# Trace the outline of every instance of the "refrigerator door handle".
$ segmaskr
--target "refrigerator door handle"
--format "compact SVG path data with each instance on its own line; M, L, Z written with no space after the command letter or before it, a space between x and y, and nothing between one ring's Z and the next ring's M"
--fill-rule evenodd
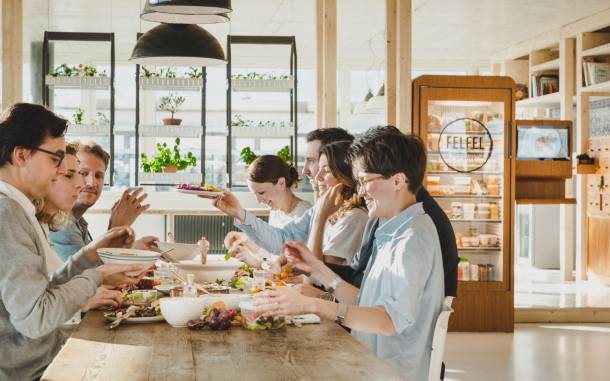
M512 123L511 119L510 121L509 119L507 122L507 147L506 151L507 155L507 159L510 160L511 158L512 145L511 143Z

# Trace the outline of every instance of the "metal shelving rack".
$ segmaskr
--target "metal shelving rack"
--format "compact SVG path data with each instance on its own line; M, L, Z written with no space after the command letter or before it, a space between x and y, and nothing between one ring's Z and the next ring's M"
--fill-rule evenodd
M115 114L115 90L114 86L115 74L115 38L114 33L69 32L57 32L45 31L43 42L43 66L41 82L42 88L43 104L48 107L52 107L51 103L53 94L47 81L47 75L49 74L51 62L49 43L53 41L110 42L110 77L108 85L101 86L94 86L78 84L76 80L74 84L62 85L61 88L85 89L97 89L102 88L110 90L110 108L109 141L110 160L108 185L112 186L114 182L114 136ZM82 83L91 78L100 78L98 77L83 77Z
M140 90L160 90L192 91L193 88L188 89L181 86L172 89L169 85L151 86L145 89L142 89L140 85L140 64L136 65L135 78L136 85L135 130L135 181L136 185L160 186L170 186L179 185L179 181L165 183L161 182L152 182L140 183L140 137L153 138L150 136L142 136L141 132L140 117ZM200 184L205 183L205 150L206 128L206 88L207 72L205 67L201 67L202 71L202 79L201 88L196 91L201 91L201 134L200 138L201 144L201 156L200 160L201 174ZM173 78L174 82L181 82L182 78ZM183 138L179 133L175 137ZM192 136L184 136L184 138L192 138ZM185 126L176 126L178 129ZM172 82L172 79L168 79L168 82ZM137 39L142 35L139 33ZM186 182L193 182L191 181L183 181Z
M228 86L227 91L226 123L228 132L227 137L227 152L226 163L228 174L228 182L227 187L231 187L233 182L232 153L233 142L232 119L232 93L233 89L232 82L232 53L231 46L234 44L249 45L288 45L291 47L290 56L290 74L292 81L292 85L289 91L290 97L290 121L293 131L290 137L290 146L293 157L293 161L297 166L297 138L298 134L297 109L297 62L296 41L294 36L247 36L227 35L227 64L226 69ZM259 89L258 91L265 92L269 92L269 89ZM248 92L257 92L257 89L249 89ZM282 92L287 90L276 90Z

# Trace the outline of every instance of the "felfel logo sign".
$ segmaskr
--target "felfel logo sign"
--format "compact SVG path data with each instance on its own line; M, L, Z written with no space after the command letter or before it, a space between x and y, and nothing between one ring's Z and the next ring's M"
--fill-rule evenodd
M491 156L493 149L493 142L492 137L487 127L481 122L472 118L459 118L448 123L441 131L438 144L440 156L443 162L452 170L463 173L467 173L475 171L483 167L487 162Z

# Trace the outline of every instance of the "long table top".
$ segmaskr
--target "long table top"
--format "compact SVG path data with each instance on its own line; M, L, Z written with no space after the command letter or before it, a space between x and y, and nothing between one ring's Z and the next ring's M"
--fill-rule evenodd
M174 328L164 322L148 324L124 324L114 330L108 329L100 311L89 312L45 372L41 380L67 381L76 380L115 381L164 380L396 380L403 379L397 371L369 351L337 324L325 320L320 324L308 324L301 327L290 326L276 331L250 331L238 326L226 331L195 331L184 328Z

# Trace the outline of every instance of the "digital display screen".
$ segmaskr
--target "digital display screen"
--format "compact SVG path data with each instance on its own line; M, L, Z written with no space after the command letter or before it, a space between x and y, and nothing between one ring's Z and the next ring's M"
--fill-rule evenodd
M528 126L517 126L517 160L570 160L569 143L569 128L566 126L550 126L552 125Z

